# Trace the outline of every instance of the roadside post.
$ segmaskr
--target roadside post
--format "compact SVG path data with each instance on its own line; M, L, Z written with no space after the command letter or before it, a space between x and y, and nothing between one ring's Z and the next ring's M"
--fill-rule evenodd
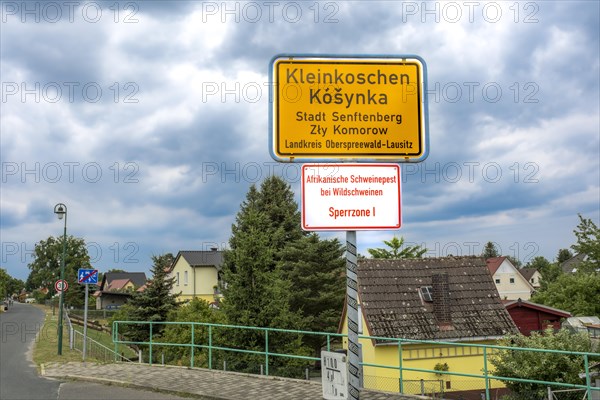
M279 162L303 162L301 191L302 229L309 231L346 231L346 304L348 335L348 357L338 358L326 352L322 352L323 398L359 400L361 376L359 334L358 329L360 321L358 291L357 230L396 230L401 228L401 176L399 163L417 163L426 159L429 152L426 63L420 57L412 55L334 55L280 54L271 59L269 71L269 150L272 158ZM342 368L348 379L341 379ZM347 386L344 391L339 386L342 382Z
M82 360L85 362L86 358L87 342L87 327L88 307L89 285L98 283L98 270L92 269L84 269L80 268L78 271L78 282L85 285L84 315L83 338Z

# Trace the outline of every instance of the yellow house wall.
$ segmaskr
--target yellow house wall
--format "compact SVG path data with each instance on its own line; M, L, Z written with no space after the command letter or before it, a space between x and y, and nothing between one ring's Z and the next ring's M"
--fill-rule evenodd
M209 295L198 295L194 296L190 295L181 295L178 297L178 301L180 302L192 300L194 297L197 298L207 301L209 303L215 301L214 296L213 294Z
M179 273L179 278L173 286L172 293L180 293L178 297L178 301L190 300L194 297L201 298L209 302L214 301L214 287L218 282L218 273L216 267L198 267L192 268L183 256L179 258L169 276L177 278ZM185 282L185 274L187 270L187 285Z
M211 266L211 267L195 267L196 290L196 294L204 296L209 295L212 297L214 293L214 287L218 282L218 277L217 268Z
M192 268L183 257L180 257L170 273L170 277L176 278L177 279L174 284L172 290L173 293L180 293L179 300L182 300L185 296L191 297L192 292L192 288L188 285L184 285L184 275L185 271L188 271L188 275L192 273Z
M473 348L461 346L456 346L420 344L402 344L402 368L426 369L433 370L436 363L447 363L449 367L449 372L482 375L484 364L483 348ZM420 379L426 380L424 389L439 392L441 384L445 391L480 390L485 389L485 379L465 377L404 370L402 374L404 394L421 394L421 388ZM400 375L398 369L364 366L363 370L364 388L393 392L400 392ZM363 363L399 367L399 353L397 344L373 346L371 339L360 338L359 342L362 352ZM490 388L501 388L505 386L498 381L490 381ZM497 344L494 340L470 342L468 344ZM364 331L361 335L370 336L364 320L361 316ZM347 320L345 319L342 326L342 333L347 334ZM492 369L489 359L492 350L488 350L488 370ZM347 338L343 338L343 347L347 350ZM450 381L450 389L447 389L446 381Z

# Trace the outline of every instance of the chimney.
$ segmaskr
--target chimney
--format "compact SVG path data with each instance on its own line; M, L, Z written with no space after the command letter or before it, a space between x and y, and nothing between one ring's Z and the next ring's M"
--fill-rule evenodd
M448 277L448 273L438 273L432 275L432 289L433 311L436 319L441 328L450 326L452 321L451 315L450 298Z

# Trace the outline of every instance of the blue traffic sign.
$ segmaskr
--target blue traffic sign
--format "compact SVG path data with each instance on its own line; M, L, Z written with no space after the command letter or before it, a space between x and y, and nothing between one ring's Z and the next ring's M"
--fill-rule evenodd
M79 269L78 272L78 282L82 284L97 284L98 282L98 270L92 269Z

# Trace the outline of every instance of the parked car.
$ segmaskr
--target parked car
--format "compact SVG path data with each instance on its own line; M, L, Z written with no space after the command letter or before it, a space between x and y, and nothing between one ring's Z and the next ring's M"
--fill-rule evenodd
M32 304L30 303L34 303L37 301L33 298L26 298L25 301L25 303Z

